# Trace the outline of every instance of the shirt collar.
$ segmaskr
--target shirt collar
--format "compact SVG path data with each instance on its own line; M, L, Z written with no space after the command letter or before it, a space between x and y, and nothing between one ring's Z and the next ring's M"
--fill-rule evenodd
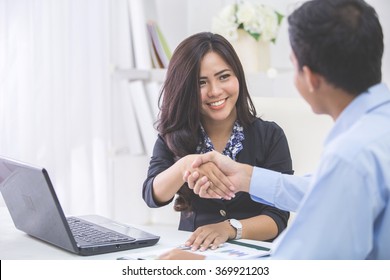
M325 145L329 144L332 141L346 131L365 114L378 107L385 103L390 102L390 94L389 90L385 84L381 83L371 87L366 91L357 96L341 113L337 119L333 127L330 131L325 141Z

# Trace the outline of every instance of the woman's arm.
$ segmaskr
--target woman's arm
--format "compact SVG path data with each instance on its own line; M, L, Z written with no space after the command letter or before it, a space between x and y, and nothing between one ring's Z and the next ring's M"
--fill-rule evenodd
M175 195L185 182L183 178L185 170L189 169L196 155L189 155L176 161L173 154L165 143L161 136L158 136L153 150L153 154L150 161L147 177L143 185L143 198L149 207L158 207L163 206L171 202Z
M155 143L152 156L150 160L147 176L143 184L142 195L144 200L148 206L154 208L163 206L168 204L174 199L174 193L171 198L162 202L162 200L156 200L154 193L154 181L157 176L162 172L168 169L175 164L174 156L165 143L160 135L159 135Z
M175 195L185 182L184 175L185 171L190 169L193 162L198 155L196 154L192 155L188 155L175 162L173 155L161 137L159 136L155 144L152 157L149 166L148 175L143 185L143 198L149 207L158 207L163 206L171 202ZM214 174L221 171L213 164L211 163L200 168L199 169L213 177L221 177L221 175ZM232 184L225 178L225 184ZM215 198L221 198L222 196L216 196Z
M199 249L203 251L209 248L214 249L229 240L235 239L236 231L230 224L228 220L225 221L218 223L206 225L197 228L186 242L185 246L191 246L191 250L195 251ZM275 221L269 215L259 215L249 218L240 220L242 227L242 238L263 241L272 239L276 237L278 233L278 227Z
M171 166L157 175L153 181L153 196L155 200L158 204L165 203L171 200L185 182L183 179L185 171L189 169L191 165L194 160L196 155L187 155L177 161Z

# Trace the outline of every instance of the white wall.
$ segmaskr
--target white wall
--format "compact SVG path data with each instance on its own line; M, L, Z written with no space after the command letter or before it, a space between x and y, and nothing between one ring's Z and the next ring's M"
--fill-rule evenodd
M386 0L366 0L369 4L373 6L376 10L383 29L385 50L384 49L383 63L382 67L383 81L390 87L390 1Z

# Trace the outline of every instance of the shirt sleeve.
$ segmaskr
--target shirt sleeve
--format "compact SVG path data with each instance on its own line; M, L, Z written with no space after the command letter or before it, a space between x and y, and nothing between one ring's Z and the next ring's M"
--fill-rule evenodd
M262 168L254 167L251 180L249 192L253 200L262 203L273 206L288 211L296 211L303 197L308 189L311 175L303 176L297 176L285 174Z
M259 120L254 125L255 128L254 135L250 135L248 140L249 146L249 152L255 155L255 161L254 165L263 168L287 174L293 174L292 162L287 139L282 128L274 122ZM289 212L269 204L262 203L263 210L262 214L271 217L278 227L278 236L287 226L288 220L290 215Z
M375 188L370 188L376 182L370 182L371 178L335 156L322 164L316 175L313 184L305 197L293 222L287 231L283 233L281 238L276 241L272 257L279 259L363 259L372 251L373 237L373 227L376 214L374 210L378 208L378 202ZM347 184L345 178L348 178Z
M293 176L292 162L287 139L282 128L273 122L262 122L257 122L259 127L257 131L262 132L252 138L261 144L263 150L264 158L259 155L253 171L249 193L254 201L279 208L288 211L296 211L297 208L307 188L311 176L303 177Z

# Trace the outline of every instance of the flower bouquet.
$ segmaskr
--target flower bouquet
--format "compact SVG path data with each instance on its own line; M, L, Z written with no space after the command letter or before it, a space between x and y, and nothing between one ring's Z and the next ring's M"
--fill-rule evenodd
M212 32L220 34L230 41L237 53L246 72L267 72L271 67L270 43L275 43L280 25L284 16L270 7L256 2L242 1L224 7L217 16L213 18L212 27Z
M230 41L238 40L238 31L241 30L246 32L256 40L256 41L275 42L280 25L284 16L275 10L268 6L263 5L259 3L246 1L242 1L242 2L231 4L222 9L218 16L213 18L212 27L212 31L221 35Z

